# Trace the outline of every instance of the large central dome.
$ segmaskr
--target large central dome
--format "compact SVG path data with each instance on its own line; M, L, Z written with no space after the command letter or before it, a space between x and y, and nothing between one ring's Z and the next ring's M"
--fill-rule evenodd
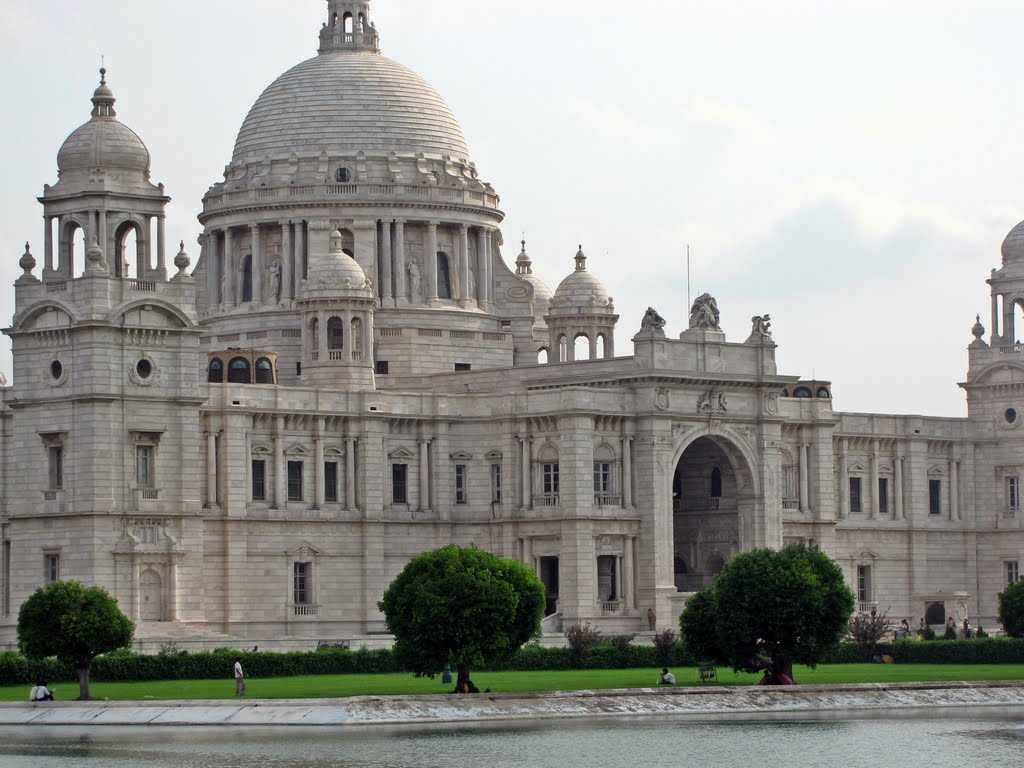
M282 75L263 92L250 111L239 132L233 152L233 163L292 155L307 156L325 151L332 155L384 150L469 159L469 153L463 133L449 106L429 84L409 69L373 51L361 50L330 50L299 64Z

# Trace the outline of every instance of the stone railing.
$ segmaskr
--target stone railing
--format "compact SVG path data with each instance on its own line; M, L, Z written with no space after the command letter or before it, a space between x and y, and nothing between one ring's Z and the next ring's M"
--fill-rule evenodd
M673 512L697 512L720 511L722 498L718 497L702 497L698 498L673 499Z
M553 507L559 505L559 494L540 494L535 499L535 505L542 507Z
M293 604L292 609L293 615L299 617L310 617L318 615L319 606L315 604Z
M799 499L791 498L782 498L782 508L785 510L799 510Z
M614 614L620 612L622 604L618 601L601 601L601 612L604 614Z
M372 200L383 198L396 199L413 198L419 201L443 204L460 203L470 206L498 210L499 198L495 193L459 188L398 184L361 183L337 183L273 187L263 187L210 194L206 199L206 212L240 206L248 203L273 200L277 202L293 198L301 198L304 204L317 199L330 200L339 198Z
M621 495L601 494L594 494L594 507L621 507Z

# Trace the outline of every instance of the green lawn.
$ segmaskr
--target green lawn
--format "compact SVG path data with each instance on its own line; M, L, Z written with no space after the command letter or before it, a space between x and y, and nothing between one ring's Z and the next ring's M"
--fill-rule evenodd
M442 685L440 678L416 678L409 674L355 674L252 679L247 683L250 698L313 698L367 695L432 694L449 692L453 685ZM798 667L794 670L796 679L801 684L948 681L1024 680L1024 665L899 665L858 664L820 666L814 670ZM651 687L657 682L659 669L646 669L513 672L476 672L472 677L481 690L489 688L496 692L525 691L569 691L576 690ZM126 683L92 683L92 694L96 699L124 700L233 699L234 681L228 675L222 680L172 681ZM760 677L720 669L718 685L747 685L756 683ZM26 701L30 686L0 688L0 701ZM77 698L79 688L73 682L54 683L57 699L64 700ZM674 668L679 685L699 685L696 668Z

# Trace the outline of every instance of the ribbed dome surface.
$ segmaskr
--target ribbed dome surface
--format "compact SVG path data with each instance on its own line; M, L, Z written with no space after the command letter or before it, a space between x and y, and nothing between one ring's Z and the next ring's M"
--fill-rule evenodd
M552 293L545 283L533 274L529 274L520 276L534 287L534 298L535 302L546 305L552 300Z
M307 282L307 292L337 291L350 292L371 292L365 274L359 264L342 249L340 232L332 233L329 253L322 256L313 256L310 260Z
M566 277L557 288L552 301L552 307L602 307L607 306L610 299L606 289L601 281L589 272L583 271L577 271Z
M252 107L239 132L233 154L233 163L256 157L301 155L381 150L442 155L469 159L469 153L463 133L450 108L431 86L409 69L375 52L361 51L337 51L321 54L290 69L269 86Z
M95 168L105 168L129 170L147 173L150 167L150 154L141 139L130 129L115 119L107 118L94 118L77 129L67 138L58 153L58 169L62 172Z
M1009 264L1012 262L1019 263L1024 263L1024 220L1011 230L1003 241L1002 249L1003 264Z

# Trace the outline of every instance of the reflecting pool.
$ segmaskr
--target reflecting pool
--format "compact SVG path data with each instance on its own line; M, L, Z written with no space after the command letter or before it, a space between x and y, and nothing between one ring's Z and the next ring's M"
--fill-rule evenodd
M441 726L422 731L385 728L325 728L9 727L0 728L0 768L76 768L85 766L167 768L446 768L480 765L486 768L585 766L589 768L651 766L662 768L685 765L782 768L786 766L864 768L912 766L934 768L1014 766L1024 765L1024 723L1018 720L952 719L902 719L800 722L696 722L661 718L654 720L606 721L584 723L559 721L472 728Z

